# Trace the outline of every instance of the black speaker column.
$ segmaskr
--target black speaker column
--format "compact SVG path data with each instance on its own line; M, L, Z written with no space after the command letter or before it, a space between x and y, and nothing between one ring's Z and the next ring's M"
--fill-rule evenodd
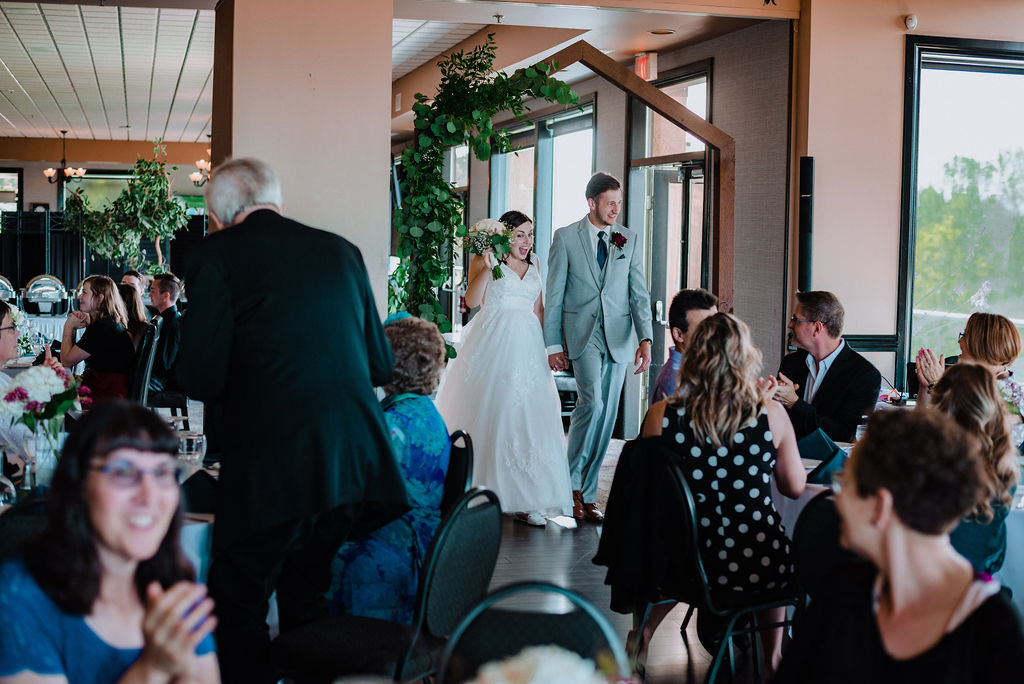
M812 289L812 243L813 209L814 157L801 157L799 161L799 176L798 255L798 290L803 291L808 291Z

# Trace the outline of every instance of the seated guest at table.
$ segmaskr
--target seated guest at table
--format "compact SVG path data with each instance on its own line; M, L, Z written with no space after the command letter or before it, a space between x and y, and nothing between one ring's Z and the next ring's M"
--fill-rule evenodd
M651 399L652 403L665 399L675 393L678 373L687 344L688 335L700 321L717 312L718 297L702 288L681 290L674 297L669 309L669 324L674 347L669 351L669 358L658 373Z
M5 420L0 420L0 450L6 451L6 456L3 460L1 474L8 477L15 476L22 471L24 460L24 443L31 433L24 424L11 425ZM18 341L18 331L13 322L10 305L0 300L0 368L19 356ZM12 378L5 373L0 372L0 400L6 392L6 388Z
M1021 425L1021 416L1024 412L1024 390L1013 378L1013 373L1010 368L1021 354L1022 342L1020 333L1010 320L1000 315L975 311L968 319L964 331L959 335L960 360L976 363L986 367L996 379L1001 396L1012 397L1011 402L1015 408L1007 417L1011 427L1013 444L1018 447L1024 439L1024 429ZM920 349L917 355L917 375L920 385L919 402L928 403L931 389L943 374L945 360L943 355L935 356L931 349Z
M135 366L136 358L131 338L126 330L127 316L124 303L113 281L105 276L90 276L83 281L79 302L79 310L71 312L64 325L61 352L61 364L70 369L84 360L86 368L82 383L91 390L94 402L126 397ZM75 342L75 330L85 328L79 340Z
M135 288L129 285L121 283L117 287L125 305L127 321L126 329L132 340L133 346L137 352L146 330L150 325L142 300Z
M949 533L954 548L963 555L979 570L994 574L1003 566L1007 542L1005 521L1009 512L1019 475L1015 450L1011 445L1004 404L990 370L978 364L962 362L950 367L933 387L930 394L931 406L954 420L981 443L983 494L968 516Z
M174 366L180 346L180 314L176 306L181 290L180 280L172 273L167 272L154 276L150 290L150 300L162 319L161 331L157 346L149 387L150 392L154 393L176 389Z
M0 565L0 683L45 682L77 684L112 684L116 682L193 682L212 684L220 681L211 633L216 623L205 587L194 583L194 572L179 547L179 495L175 457L178 441L160 418L145 409L120 402L109 402L89 412L70 435L55 472L48 502L48 522L44 533L26 548L25 556Z
M136 289L145 306L144 308L150 313L150 317L158 313L154 307L150 304L145 304L145 297L148 287L148 278L135 270L129 270L124 273L119 283L129 285Z
M418 582L418 563L424 558L441 518L440 508L450 452L449 433L430 395L436 388L446 357L445 343L435 324L407 315L384 326L393 351L395 362L393 377L385 389L387 394L382 403L393 446L413 507L408 513L365 537L348 541L340 548L333 564L333 582L328 597L332 614L357 615L408 623L412 621Z
M795 682L909 682L1020 682L1020 655L1024 653L1024 637L1017 613L1000 591L999 583L977 570L949 544L948 532L974 507L984 489L979 442L942 413L930 411L893 411L876 413L870 420L865 437L858 441L841 476L836 502L841 518L841 544L870 560L873 565L852 566L834 574L810 606L775 679L776 684Z
M841 336L845 312L835 295L825 291L796 292L797 304L789 324L793 344L799 350L785 356L779 369L778 384L774 398L785 406L798 440L820 428L834 441L851 441L862 416L871 412L877 400L881 380L880 373L873 365L849 347Z
M643 423L642 436L660 436L679 456L696 501L699 532L710 545L701 544L703 562L713 589L729 591L769 591L783 587L794 580L789 541L772 501L770 482L773 474L780 493L795 499L802 493L807 479L785 409L775 401L765 401L756 381L762 363L760 351L751 343L748 326L730 314L717 313L699 323L690 335L690 341L680 369L678 390L668 400L652 405ZM781 657L782 628L763 633L769 669L774 670ZM778 622L784 616L784 608L768 610L762 619ZM650 635L664 614L651 615Z

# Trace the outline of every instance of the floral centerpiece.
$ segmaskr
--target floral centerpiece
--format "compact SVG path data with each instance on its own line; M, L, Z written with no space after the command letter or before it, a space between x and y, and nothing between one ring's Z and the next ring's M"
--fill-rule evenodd
M1001 396L1005 403L1009 413L1013 415L1021 415L1021 407L1024 407L1024 388L1012 380L1008 378L1006 379L1000 379L997 383L1000 390Z
M18 336L17 341L19 356L23 357L33 355L33 349L31 325L27 316L21 310L16 307L10 306L10 313L13 325L16 327Z
M609 682L629 682L633 680L621 679L614 674L614 660L609 657L608 673L597 667L593 661L581 657L575 653L554 645L527 647L515 656L500 661L487 663L481 667L472 684L609 684Z
M497 261L510 252L513 235L513 230L500 221L492 218L487 218L479 221L470 228L462 239L462 247L474 254L484 256L492 267L492 273L495 280L504 276Z
M60 431L65 413L76 405L86 409L90 404L89 390L66 370L48 365L30 367L16 375L7 386L7 390L0 401L0 419L10 424L23 423L33 433L34 438L31 449L39 484L46 484L55 464Z

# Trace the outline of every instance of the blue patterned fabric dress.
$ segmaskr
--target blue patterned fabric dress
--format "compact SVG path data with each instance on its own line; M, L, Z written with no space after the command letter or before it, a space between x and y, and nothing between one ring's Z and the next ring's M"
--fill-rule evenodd
M333 563L333 579L328 598L331 615L356 615L407 623L411 623L418 583L418 569L440 522L440 506L450 453L450 438L444 422L430 397L414 394L388 395L383 404L392 442L413 508L403 516L363 538L346 542L339 550Z

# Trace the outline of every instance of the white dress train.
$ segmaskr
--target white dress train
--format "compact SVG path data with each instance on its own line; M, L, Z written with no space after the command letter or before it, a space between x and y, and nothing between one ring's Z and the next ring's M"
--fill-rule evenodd
M538 269L531 264L523 278L502 263L503 277L488 283L483 308L464 329L457 358L449 362L436 396L436 404L450 431L465 429L472 437L474 452L473 485L489 488L498 495L504 512L535 511L550 514L564 514L571 508L571 486L559 398L548 363L540 323L533 310L542 287Z

